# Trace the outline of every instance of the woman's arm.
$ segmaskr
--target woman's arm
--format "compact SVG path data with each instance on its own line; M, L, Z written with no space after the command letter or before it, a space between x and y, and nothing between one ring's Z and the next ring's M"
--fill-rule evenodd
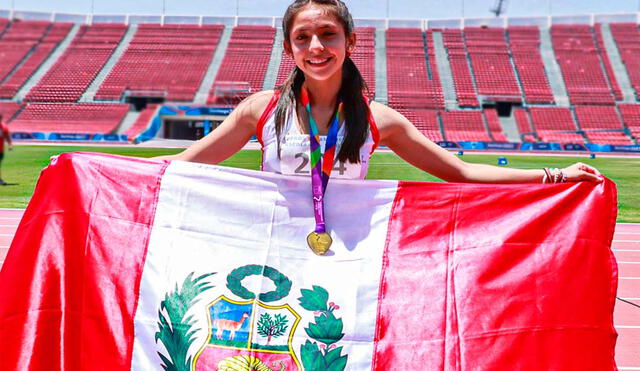
M222 124L205 137L197 141L188 148L179 154L154 157L156 159L179 160L215 164L223 161L242 149L242 148L256 132L257 123L264 110L265 110L274 92L270 90L257 93L250 96L240 103L222 123Z
M371 108L379 130L381 144L387 146L406 161L420 169L446 181L453 182L498 183L541 183L545 173L543 169L535 169L529 170L508 168L482 164L467 163L428 139L407 119L396 111L382 104L373 102ZM583 180L598 181L602 180L600 174L596 169L584 164L577 163L564 169L567 176L567 181L579 181Z

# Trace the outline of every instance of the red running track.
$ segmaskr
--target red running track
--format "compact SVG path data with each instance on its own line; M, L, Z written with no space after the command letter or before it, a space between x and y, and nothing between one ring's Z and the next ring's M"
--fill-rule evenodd
M618 297L614 312L614 323L619 335L616 347L616 361L620 370L640 370L640 224L620 224L616 225L612 249L618 263L619 272ZM23 212L23 210L7 209L0 209L0 268L3 263Z

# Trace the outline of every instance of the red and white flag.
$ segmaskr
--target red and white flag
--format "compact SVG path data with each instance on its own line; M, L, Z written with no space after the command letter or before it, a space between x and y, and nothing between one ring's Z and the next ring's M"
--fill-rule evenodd
M329 255L316 257L307 246L306 237L315 227L309 179L176 161L171 163L96 154L63 154L53 159L42 174L0 273L0 369L5 370L372 370L614 370L615 331L612 323L618 270L610 248L616 217L616 191L613 182L545 185L479 185L412 182L330 180L324 205L333 242Z

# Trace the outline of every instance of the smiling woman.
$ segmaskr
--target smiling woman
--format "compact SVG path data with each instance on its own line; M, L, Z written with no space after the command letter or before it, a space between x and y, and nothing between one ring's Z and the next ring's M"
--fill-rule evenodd
M284 49L297 65L284 83L274 91L267 91L254 94L241 103L217 129L180 154L163 158L218 164L238 151L255 134L262 145L262 170L289 175L311 176L311 187L316 223L315 231L309 234L307 242L316 254L325 254L333 241L325 226L324 195L331 176L353 179L364 179L368 171L370 158L377 145L385 145L410 164L443 180L457 182L496 183L560 182L588 180L601 181L600 173L589 165L578 163L563 169L515 169L479 164L467 163L423 136L409 120L390 107L376 102L369 102L364 95L366 87L363 78L349 56L357 44L353 20L345 4L339 0L296 0L287 9L283 18Z
M295 62L296 66L286 81L275 90L256 93L241 103L216 130L180 154L164 158L217 164L239 151L252 136L256 135L263 147L262 170L292 175L313 175L313 168L322 169L322 183L325 187L334 165L338 171L334 176L361 179L366 176L370 155L378 145L385 145L409 163L443 180L457 182L496 183L517 183L601 180L599 172L591 166L579 163L562 169L530 169L526 170L467 163L424 137L407 118L388 106L364 98L366 87L363 79L349 55L357 45L353 19L346 5L341 0L295 0L287 9L283 17L284 49ZM320 157L324 150L325 161Z

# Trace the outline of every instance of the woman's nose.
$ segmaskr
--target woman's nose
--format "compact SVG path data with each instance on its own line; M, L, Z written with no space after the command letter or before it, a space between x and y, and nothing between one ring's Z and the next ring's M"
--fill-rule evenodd
M323 50L324 48L324 46L320 39L317 35L312 35L309 48L312 50Z

